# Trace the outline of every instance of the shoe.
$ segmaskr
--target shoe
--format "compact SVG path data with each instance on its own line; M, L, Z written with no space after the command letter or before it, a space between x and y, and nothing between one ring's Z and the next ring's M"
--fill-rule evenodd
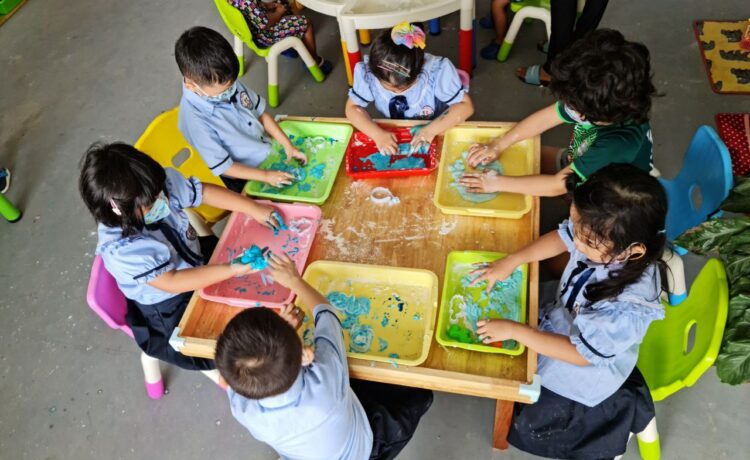
M0 168L0 193L4 193L8 190L10 185L11 175L9 168Z
M326 76L330 74L333 68L333 66L331 62L327 60L326 60L322 57L321 56L318 62L318 66L323 73Z
M299 55L297 51L293 48L289 48L282 52L281 55L282 55L289 58L295 58L299 57Z
M501 45L496 43L494 39L486 46L480 50L480 55L483 59L492 60L496 60L498 53L500 49Z
M479 19L479 26L485 29L490 29L494 30L494 21L491 15L489 14Z

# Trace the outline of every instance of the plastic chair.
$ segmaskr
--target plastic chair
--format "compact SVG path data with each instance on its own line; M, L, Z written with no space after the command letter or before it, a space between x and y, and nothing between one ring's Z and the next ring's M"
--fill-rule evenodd
M241 11L235 8L225 0L213 0L224 22L234 37L234 49L240 61L240 76L244 74L244 50L243 43L249 47L257 55L266 59L268 66L268 102L271 107L277 107L279 103L278 76L278 58L281 53L289 49L294 48L302 59L313 77L318 82L322 82L325 76L301 40L297 37L287 37L266 48L257 45L253 39L251 31Z
M684 157L682 169L673 180L658 178L667 192L668 208L666 223L666 235L668 240L672 241L689 229L704 222L717 213L722 202L729 196L733 183L731 158L728 150L713 128L704 125L698 128ZM684 278L684 270L679 254L686 254L685 250L675 246L672 250L672 257L663 258L670 268L670 304L677 305L686 298L686 292Z
M213 175L196 150L188 144L178 128L178 108L176 107L161 114L152 121L135 144L135 148L147 154L162 166L174 168L186 177L194 176L204 183L209 183L222 187L226 187L219 177ZM192 224L200 236L211 235L211 226L226 216L227 211L206 205L202 205L195 209L187 210Z
M0 213L8 222L12 223L16 223L21 219L23 214L21 210L17 207L9 200L5 196L4 194L0 193Z
M96 256L93 263L87 291L87 302L91 309L111 328L120 330L132 338L133 334L125 319L127 311L127 301L117 285L116 281L106 269L100 256ZM159 399L164 395L164 385L158 359L148 356L145 352L141 352L140 360L143 369L146 391L149 397L154 400Z

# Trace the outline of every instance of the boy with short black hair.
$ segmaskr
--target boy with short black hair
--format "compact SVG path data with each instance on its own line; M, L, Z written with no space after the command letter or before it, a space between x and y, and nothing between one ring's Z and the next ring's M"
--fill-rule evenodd
M264 182L276 187L291 184L295 178L288 172L257 169L259 165L267 158L271 150L271 141L266 137L268 133L283 147L289 160L295 159L304 164L307 160L304 154L296 149L266 109L265 100L238 80L239 61L228 41L216 31L203 27L193 27L182 34L175 45L175 57L183 79L183 94L180 102L178 126L185 138L198 152L214 175L221 176L227 187L237 192L241 192L246 181L251 180Z
M288 257L271 255L269 261L271 273L275 281L291 289L305 305L312 306L315 325L315 351L303 346L295 330L301 323L301 312L295 307L284 307L280 315L267 308L248 308L231 320L218 340L215 359L218 370L229 386L228 395L233 416L249 430L254 437L270 445L285 459L355 460L395 458L412 436L422 415L427 411L432 401L432 391L365 382L350 382L341 325L334 309L325 298L300 277L293 262Z
M542 148L542 175L520 176L502 176L493 172L464 174L460 182L468 191L477 193L500 192L520 193L537 196L559 196L566 192L565 179L571 172L580 181L586 181L594 172L612 163L632 164L646 171L658 174L653 168L652 154L653 147L649 116L652 98L657 93L653 84L648 50L643 44L627 41L620 32L609 29L600 29L590 33L574 43L556 58L553 64L550 89L558 102L535 113L515 125L510 131L486 144L475 144L469 150L468 163L473 167L495 161L503 152L514 144L540 134L563 123L574 124L574 132L569 146L562 150L546 146Z

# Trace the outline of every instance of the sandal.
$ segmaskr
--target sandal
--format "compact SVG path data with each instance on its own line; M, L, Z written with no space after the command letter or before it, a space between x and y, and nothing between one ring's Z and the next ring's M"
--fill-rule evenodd
M537 43L537 50L542 53L547 54L548 54L549 50L549 41L543 41L545 42L541 42Z
M523 77L517 75L518 78L523 82L530 85L539 86L547 86L549 83L549 81L542 81L540 77L541 67L540 65L534 65L527 67L525 73Z
M322 57L319 57L319 61L317 63L318 66L325 76L329 75L334 67L330 61L326 60Z
M495 43L497 42L493 39L489 44L481 49L479 54L483 59L492 60L496 60L499 51L502 45Z

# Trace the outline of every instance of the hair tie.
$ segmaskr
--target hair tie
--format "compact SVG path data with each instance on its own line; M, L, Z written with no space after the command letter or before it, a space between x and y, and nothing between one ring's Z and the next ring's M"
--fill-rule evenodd
M658 235L665 235L666 233L666 229L662 229L657 232Z
M122 216L122 212L121 211L112 198L109 201L113 213L118 216Z
M410 49L416 47L420 49L424 49L426 45L426 37L424 31L418 26L405 22L403 22L393 27L391 33L391 40L397 45L403 45Z

